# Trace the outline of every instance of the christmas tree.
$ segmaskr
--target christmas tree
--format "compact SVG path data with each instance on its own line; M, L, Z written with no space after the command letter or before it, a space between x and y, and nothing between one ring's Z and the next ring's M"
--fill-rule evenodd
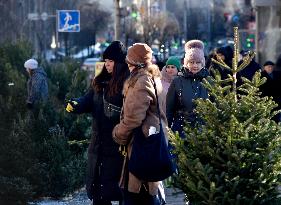
M234 30L234 50L233 63L231 68L226 65L220 58L214 61L231 71L232 75L229 75L228 79L222 80L218 72L214 70L214 77L209 77L204 80L204 85L209 91L210 98L206 100L200 99L196 100L196 112L198 116L204 122L192 127L187 123L185 126L185 138L180 138L178 134L171 134L171 141L174 147L173 153L177 156L176 160L178 168L178 175L175 176L175 185L184 191L186 195L186 200L194 204L280 204L280 194L278 187L280 186L281 166L280 162L281 158L281 126L273 121L272 118L276 113L273 109L277 106L270 97L261 97L258 87L264 83L266 79L260 79L261 75L258 71L251 81L247 79L243 78L243 85L237 86L236 74L246 66L255 55L251 52L238 67L239 41L238 30L237 26Z
M20 204L26 204L36 198L45 196L52 197L60 197L73 192L84 185L86 160L85 155L86 149L71 145L69 139L81 138L91 135L85 132L90 129L90 123L88 119L79 119L78 123L74 117L73 120L64 118L64 97L70 91L80 96L86 87L85 79L86 75L79 69L80 65L71 60L67 60L61 63L42 65L48 74L49 82L49 100L47 104L41 105L35 110L28 110L25 103L27 94L26 89L27 73L23 65L26 59L30 58L32 51L30 45L24 42L13 43L0 44L0 151L0 204L11 205ZM79 132L64 132L67 128L77 127L81 124Z

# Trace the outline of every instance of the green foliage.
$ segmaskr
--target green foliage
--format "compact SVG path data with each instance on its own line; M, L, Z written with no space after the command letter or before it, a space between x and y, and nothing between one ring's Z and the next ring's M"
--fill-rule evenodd
M63 108L63 112L61 114L63 120L61 123L65 129L66 136L67 136L69 140L78 140L82 141L90 138L91 130L91 117L89 116L82 115L78 115L67 113ZM76 98L84 95L87 91L88 87L87 83L88 73L82 70L77 70L73 72L73 73L71 81L68 87L69 87L68 91L69 91L66 95L66 99ZM83 142L82 147L84 147L88 144Z
M85 154L86 150L84 146L78 149L69 144L69 135L64 134L67 129L81 124L81 128L77 136L84 139L89 138L90 120L86 118L78 118L73 116L72 120L65 118L64 103L64 98L69 91L80 95L86 91L86 74L79 70L79 64L69 60L53 65L46 64L43 66L47 71L49 79L49 90L50 100L45 105L41 105L32 111L27 110L25 103L27 93L26 88L27 75L23 65L25 60L31 57L31 51L29 46L25 43L0 45L0 126L0 204L25 204L34 198L44 196L59 197L72 192L84 184L85 170L86 163ZM76 139L74 135L72 139Z
M17 202L21 201L21 203L25 202L32 197L34 193L32 188L31 181L26 178L34 176L28 176L32 167L36 164L35 149L35 143L31 139L28 134L27 127L29 120L19 120L18 122L14 122L11 128L13 131L8 134L8 136L4 136L0 138L0 153L1 151L0 160L1 167L0 171L2 176L0 180L1 187L0 196L0 200L5 200L10 203L11 201L19 203Z
M83 156L83 153L77 155L73 155L71 151L68 143L63 131L57 126L49 129L50 134L47 139L44 140L41 152L42 160L48 165L47 167L48 173L46 181L49 196L59 197L71 192L76 189L80 187L83 182L84 177L85 173L86 162Z
M51 83L53 86L51 87L51 91L53 91L56 97L62 102L64 102L66 95L69 91L69 89L72 83L73 74L80 71L78 71L80 66L79 63L73 60L68 59L63 62L59 62L55 64L50 68L47 68L47 72L50 79ZM86 77L85 73L83 77ZM80 73L82 73L81 70ZM81 80L80 82L83 80L79 79ZM83 86L84 85L80 86L83 87Z
M25 205L27 201L27 199L30 199L32 195L32 187L28 181L24 178L19 177L15 177L11 178L11 177L0 176L0 204L11 205Z
M179 173L175 179L175 185L182 189L187 195L187 199L193 204L211 204L215 205L228 204L280 204L278 188L280 185L281 167L280 163L281 157L281 129L280 125L271 120L275 113L273 111L276 105L271 98L265 97L261 97L258 88L265 80L260 78L260 73L256 73L252 81L244 79L244 84L237 88L237 95L229 84L233 80L231 77L226 81L222 81L218 73L215 73L215 78L211 77L204 81L204 86L209 90L210 100L206 100L200 99L196 100L196 114L205 122L192 127L188 124L185 125L185 132L186 138L182 139L176 133L170 137L175 148L174 152L177 157L177 162Z

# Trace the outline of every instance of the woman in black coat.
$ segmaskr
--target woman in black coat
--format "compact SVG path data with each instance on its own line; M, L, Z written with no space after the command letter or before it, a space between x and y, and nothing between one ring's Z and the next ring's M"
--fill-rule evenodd
M86 186L88 197L93 201L93 205L111 205L111 201L122 201L122 194L118 184L121 174L123 158L118 149L118 144L115 143L112 138L112 131L115 125L119 123L121 109L123 102L123 98L122 93L123 85L129 74L128 66L125 62L125 57L126 55L125 48L120 41L114 41L104 52L103 57L105 64L101 72L93 81L90 91L84 96L70 101L65 109L69 112L73 112L78 114L85 113L92 113L93 119L93 135L88 150L88 165L86 182Z

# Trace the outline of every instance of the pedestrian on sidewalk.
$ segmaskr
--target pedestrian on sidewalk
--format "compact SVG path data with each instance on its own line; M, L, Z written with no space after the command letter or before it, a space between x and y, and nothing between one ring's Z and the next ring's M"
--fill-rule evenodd
M126 59L131 74L124 86L124 103L120 123L116 125L113 131L113 138L118 144L127 146L128 157L126 160L127 163L131 155L133 138L133 130L141 126L144 136L148 138L150 134L154 134L160 130L159 121L159 116L157 107L157 103L159 103L160 115L164 131L167 132L166 127L167 121L165 116L163 104L165 100L165 95L162 91L162 86L160 78L160 72L157 66L151 63L152 59L152 49L146 44L140 43L136 43L128 49L128 53ZM143 181L132 174L128 169L125 162L121 178L121 186L125 191L125 205L160 205L159 195L158 194L160 182L153 182ZM157 102L154 86L154 81L155 81L157 90L158 100Z
M184 122L187 122L193 125L199 121L199 120L194 112L195 106L194 100L200 98L206 99L208 96L207 90L202 84L202 80L209 75L208 71L205 67L204 49L204 45L202 41L198 40L190 40L185 45L185 54L184 63L182 71L183 75L176 77L172 82L168 90L166 101L166 113L169 125L173 131L179 131L180 136L184 136L183 130Z
M266 82L262 85L259 88L262 94L261 96L265 96L272 97L275 89L274 90L273 83L274 83L273 78L273 72L275 64L271 61L266 61L263 66L263 70L261 72L261 77L265 77L266 78Z
M27 108L31 109L38 105L38 104L46 102L48 98L48 88L47 75L43 68L39 67L38 66L38 62L34 59L30 59L26 61L25 60L24 66L29 75L29 78L27 82L27 92L28 94L26 102Z
M163 91L165 94L166 95L168 91L168 89L173 79L177 76L178 72L180 72L181 67L180 60L175 56L170 56L166 62L166 64L164 67L161 72L161 80L163 88Z
M129 74L128 66L125 62L126 52L124 45L119 41L113 41L106 49L103 54L103 58L105 62L104 66L101 72L92 82L90 90L85 96L75 99L69 101L66 108L67 111L79 114L84 113L92 113L93 121L93 133L90 144L88 148L88 165L86 181L86 186L88 197L93 201L93 205L112 205L111 201L119 201L119 204L121 205L123 199L122 192L119 186L119 181L121 173L123 161L123 157L119 152L119 146L112 140L112 131L115 125L119 123L121 108L123 104L123 97L122 93L123 85Z

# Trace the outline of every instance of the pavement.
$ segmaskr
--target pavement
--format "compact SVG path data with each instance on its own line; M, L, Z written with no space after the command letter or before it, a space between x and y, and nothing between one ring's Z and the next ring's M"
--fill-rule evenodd
M80 190L71 195L60 200L54 200L46 198L36 202L32 202L28 204L30 205L91 205L91 201L87 198L87 196L85 188L84 188ZM166 201L166 205L185 205L188 204L184 202L184 193L180 190L172 188L165 188ZM118 202L113 202L113 205L118 205Z

